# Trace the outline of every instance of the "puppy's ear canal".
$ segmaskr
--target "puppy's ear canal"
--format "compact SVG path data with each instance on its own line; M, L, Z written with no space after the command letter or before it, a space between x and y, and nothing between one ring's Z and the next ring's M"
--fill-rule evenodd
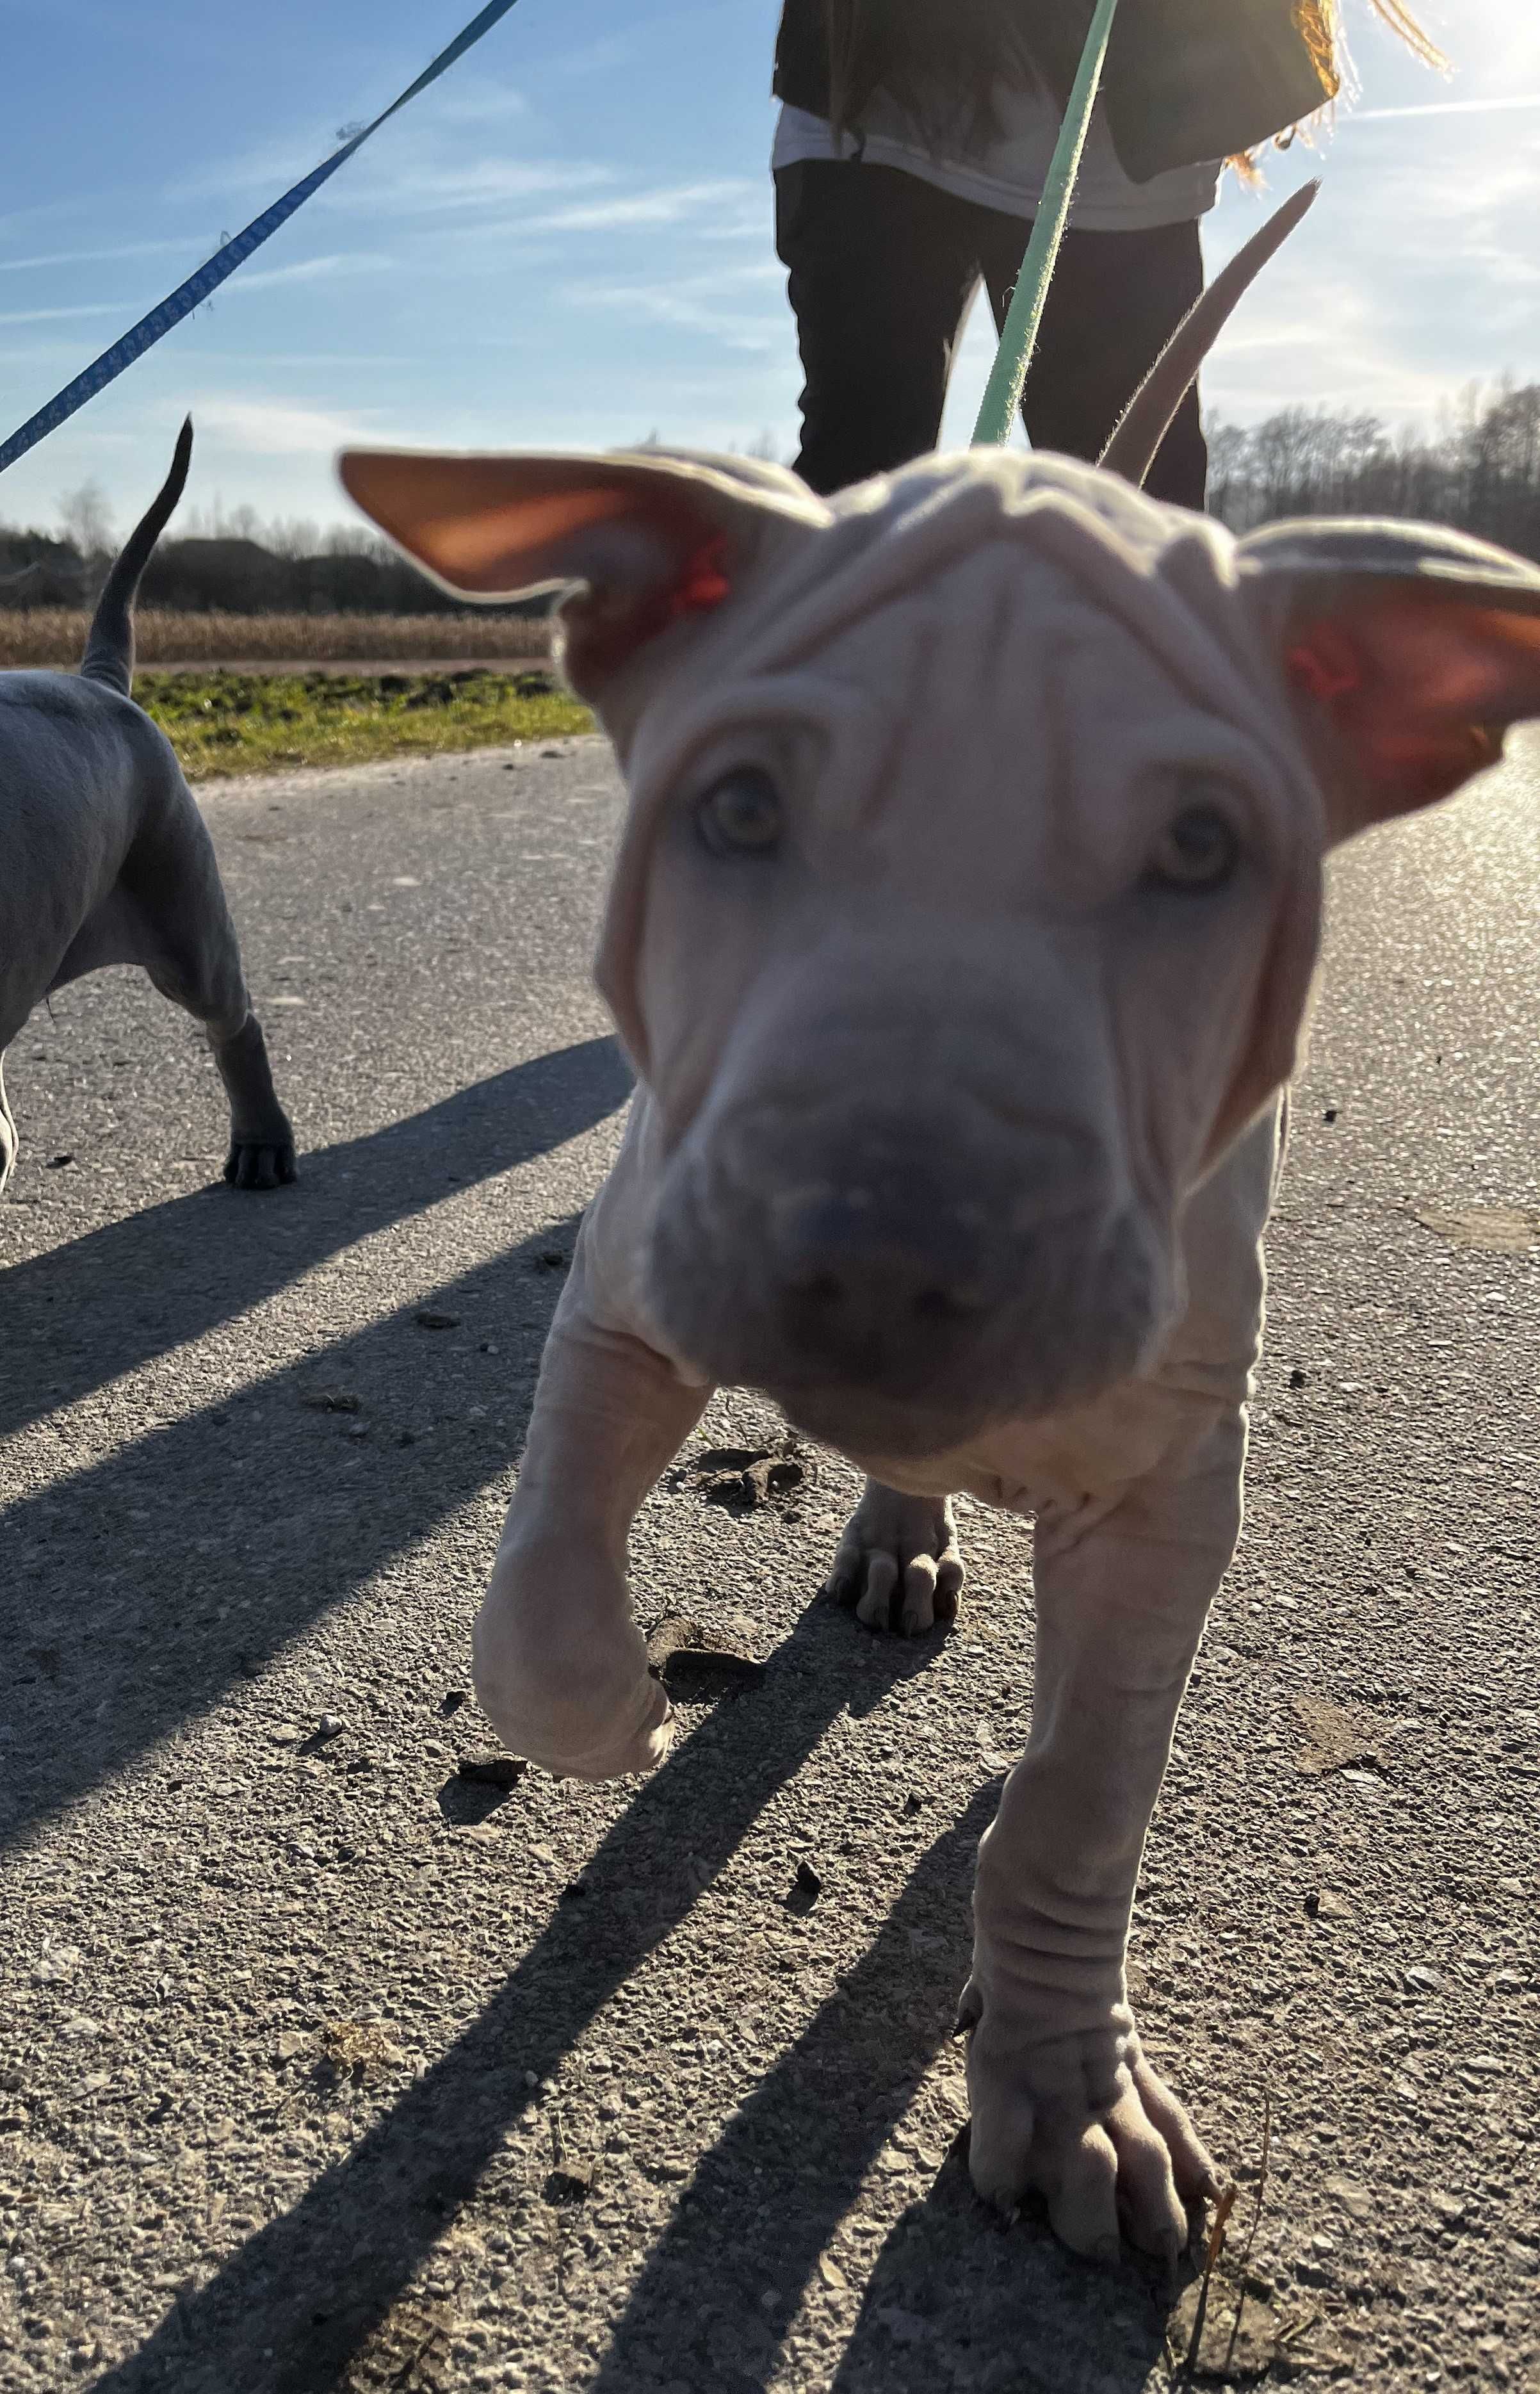
M338 460L340 480L356 505L443 587L459 597L494 602L554 588L569 593L562 605L565 666L574 689L591 699L649 643L678 625L709 616L726 605L776 527L817 526L825 512L790 474L768 486L764 477L740 479L729 466L666 457L472 455L349 451Z
M1282 666L1327 794L1329 835L1334 841L1442 798L1502 756L1505 732L1513 723L1540 716L1540 568L1454 531L1390 522L1323 520L1269 526L1240 542L1243 585Z

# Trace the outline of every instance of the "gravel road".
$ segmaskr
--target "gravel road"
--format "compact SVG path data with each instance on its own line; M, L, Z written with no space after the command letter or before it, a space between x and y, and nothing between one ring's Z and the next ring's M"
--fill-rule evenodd
M605 749L582 742L204 791L302 1162L299 1186L262 1199L209 1188L223 1147L220 1097L197 1035L132 975L99 976L33 1019L7 1068L24 1153L0 1227L0 1467L7 1668L0 1750L0 2378L9 2394L521 2388L594 2394L1124 2394L1162 2384L1190 2335L1196 2289L1076 2265L1031 2212L1007 2226L970 2195L953 2006L966 1966L971 1850L1027 1723L1033 1629L1026 1531L964 1504L971 1586L957 1631L915 1644L876 1640L812 1598L855 1480L818 1450L754 1506L685 1467L646 1506L633 1549L642 1618L678 1611L766 1668L691 1682L681 1743L652 1781L591 1790L530 1771L507 1787L459 1773L497 1748L467 1690L467 1633L518 1458L538 1351L583 1206L615 1145L626 1082L586 972L619 799ZM1148 2038L1242 2188L1198 2364L1209 2384L1318 2374L1378 2390L1474 2381L1540 2389L1537 1513L1540 1486L1540 746L1460 805L1356 851L1336 875L1327 976L1272 1252L1272 1319L1243 1550L1217 1606L1152 1840L1137 1920L1135 1988ZM718 1400L692 1449L779 1447L764 1407ZM1265 2146L1268 2164L1238 2332L1231 2335Z

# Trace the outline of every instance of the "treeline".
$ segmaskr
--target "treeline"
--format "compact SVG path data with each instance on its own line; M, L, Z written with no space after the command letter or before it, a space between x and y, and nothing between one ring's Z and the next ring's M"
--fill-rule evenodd
M1213 512L1237 532L1280 518L1330 514L1390 516L1452 524L1532 558L1540 559L1540 382L1490 391L1469 388L1430 438L1409 431L1392 433L1375 414L1337 415L1301 408L1287 409L1253 427L1211 423L1209 502Z
M1393 431L1377 416L1290 408L1251 427L1211 421L1209 506L1236 532L1279 518L1329 514L1390 516L1450 523L1540 560L1540 383L1486 390L1471 386L1430 435L1411 430ZM359 526L324 530L307 521L262 521L250 507L205 517L189 509L182 536L164 539L140 585L145 605L189 612L416 615L478 613L447 597L403 561L387 543ZM60 503L65 536L0 525L0 608L88 607L116 547L99 492L87 485ZM544 614L549 602L539 598L493 612ZM770 454L762 441L749 454Z
M196 613L424 615L546 612L546 599L520 602L507 609L471 609L445 595L402 559L386 542L360 529L342 528L327 533L309 523L261 522L249 508L200 521L196 509L189 512L190 532L163 539L139 585L145 606ZM0 526L0 607L21 610L90 607L116 549L101 512L66 503L62 512L86 518L86 538Z

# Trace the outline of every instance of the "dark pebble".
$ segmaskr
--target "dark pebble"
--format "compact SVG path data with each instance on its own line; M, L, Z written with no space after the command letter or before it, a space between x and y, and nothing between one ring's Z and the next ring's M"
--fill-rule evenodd
M456 1776L463 1781L505 1789L510 1789L525 1772L527 1765L523 1759L504 1756L480 1757L469 1756L460 1758L456 1766Z
M663 1669L667 1678L677 1675L724 1678L748 1683L762 1677L766 1666L757 1660L732 1651L683 1646L674 1649L665 1659Z

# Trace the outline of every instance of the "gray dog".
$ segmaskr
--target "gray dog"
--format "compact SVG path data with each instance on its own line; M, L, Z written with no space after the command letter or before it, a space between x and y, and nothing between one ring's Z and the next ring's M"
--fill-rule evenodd
M260 1025L250 1008L238 947L208 833L167 740L130 697L134 652L131 605L139 578L185 485L193 436L185 423L166 482L114 564L96 610L79 674L18 670L0 675L0 1059L39 1000L90 970L115 964L141 965L157 987L204 1025L230 1102L231 1134L224 1177L241 1189L270 1189L296 1177L293 1132L275 1095ZM0 1192L16 1161L16 1134L0 1079Z
M365 511L452 589L480 597L562 584L566 670L612 735L630 792L598 973L641 1081L618 1163L588 1213L545 1356L520 1478L475 1636L478 1693L513 1748L557 1771L599 1779L654 1766L671 1732L625 1590L626 1533L637 1506L721 1384L755 1386L870 1476L835 1570L866 1623L919 1633L957 1608L952 1492L1035 1516L1036 1683L1030 1740L981 1848L967 1990L973 2180L1002 2204L1039 2189L1059 2234L1080 2252L1177 2251L1216 2171L1185 2111L1141 2054L1124 1965L1138 1867L1194 1651L1240 1528L1247 1401L1263 1319L1262 1234L1317 949L1323 855L1337 841L1446 795L1499 754L1506 725L1540 713L1540 571L1457 533L1392 524L1309 521L1235 539L1211 520L1152 503L1107 470L998 450L928 460L824 501L780 469L713 458L349 454L342 479Z

